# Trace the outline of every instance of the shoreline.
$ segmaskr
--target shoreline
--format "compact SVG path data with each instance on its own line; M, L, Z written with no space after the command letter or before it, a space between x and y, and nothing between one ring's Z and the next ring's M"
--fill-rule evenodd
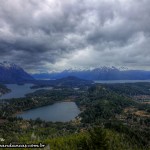
M19 111L13 114L12 113L12 117L16 117L16 116L25 112L25 111L34 109L39 108L46 106L52 105L56 103L69 102L73 102L77 103L73 100L68 99L68 100L59 101L53 102L50 104L43 105L36 107L31 108L23 110L24 111ZM82 112L79 106L76 104L80 111Z

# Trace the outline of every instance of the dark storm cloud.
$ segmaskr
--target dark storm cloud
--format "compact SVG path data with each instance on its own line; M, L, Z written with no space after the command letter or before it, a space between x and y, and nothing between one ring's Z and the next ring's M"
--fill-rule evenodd
M91 67L99 65L117 65L133 67L139 66L145 69L150 59L150 54L149 50L150 46L150 0L101 0L103 1L95 0L52 0L12 0L0 0L0 60L8 60L16 63L33 72L35 71L46 71L63 69L71 67Z

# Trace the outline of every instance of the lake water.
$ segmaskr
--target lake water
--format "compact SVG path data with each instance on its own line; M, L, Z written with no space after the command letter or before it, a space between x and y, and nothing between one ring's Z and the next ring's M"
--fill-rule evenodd
M30 87L34 85L32 84L26 84L22 85L14 84L6 84L7 88L11 90L11 92L5 94L0 97L0 99L4 99L17 98L25 97L26 94L34 92L37 90L42 89L51 89L51 87L47 88L32 89Z
M73 120L80 112L80 111L76 104L74 103L76 102L59 102L61 103L56 103L51 105L45 106L38 108L33 109L25 111L21 114L18 114L17 117L22 117L24 119L31 119L35 120L36 118L40 118L42 120L55 122L59 121L60 122L67 122Z
M48 87L36 89L31 89L30 87L34 85L32 84L26 84L22 85L12 84L6 84L6 86L12 91L1 96L0 95L0 99L5 99L16 98L25 97L26 94L34 92L37 90L44 89L52 89L52 87ZM144 82L150 82L150 80L105 80L107 81L101 80L97 80L99 81L93 81L96 83L105 83L109 84L116 83L129 83Z
M93 82L98 83L103 83L110 84L115 83L113 84L118 83L131 83L144 82L150 82L150 80L97 80Z
M57 122L55 121L65 122L69 121L75 118L80 112L79 108L77 106L74 102L59 102L61 103L57 103L50 105L41 107L34 109L30 109L32 110L25 111L21 114L17 115L19 118L19 116L25 119L34 119L39 118L46 121L50 121ZM7 93L1 96L0 99L5 99L16 98L25 97L26 94L31 93L37 90L42 89L52 89L52 87L41 88L37 89L31 89L30 87L34 85L32 84L26 84L22 85L12 84L6 84L7 88L11 89L11 92L9 93Z
M46 121L51 121L55 122L57 121L64 122L69 121L75 118L80 112L79 108L77 106L74 102L59 102L61 103L56 103L52 105L45 106L38 108L29 110L17 115L19 118L19 116L25 119L34 119L39 118ZM11 92L3 95L0 98L0 99L4 99L17 98L24 97L26 94L31 93L40 89L31 89L30 87L34 85L32 84L26 84L22 85L12 84L8 84L6 85L10 90L11 88ZM150 80L110 80L108 81L95 81L95 83L127 83L144 82L150 82ZM47 89L47 88L39 88L42 89ZM49 89L52 89L50 88L52 87L48 88Z

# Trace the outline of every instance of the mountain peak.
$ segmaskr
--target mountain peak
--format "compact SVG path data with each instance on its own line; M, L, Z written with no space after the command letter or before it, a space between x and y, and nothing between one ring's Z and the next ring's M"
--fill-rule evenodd
M2 61L4 62L0 62L0 67L4 67L6 69L13 68L15 68L18 69L16 68L20 69L22 68L17 65L13 63L11 63L7 61Z
M0 65L0 82L5 83L18 83L23 82L32 81L35 79L31 76L20 67L18 65L5 61L3 62L1 62Z
M119 71L119 69L113 66L111 67L102 66L104 67L95 68L91 71L98 72L104 72L115 71Z

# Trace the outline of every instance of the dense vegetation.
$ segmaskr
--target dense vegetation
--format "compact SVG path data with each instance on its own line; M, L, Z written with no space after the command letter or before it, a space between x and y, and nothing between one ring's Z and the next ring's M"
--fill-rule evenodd
M149 140L150 142L150 116L149 109L150 107L148 99L146 103L134 98L135 96L149 95L150 83L136 83L134 84L101 84L93 85L89 88L81 86L82 87L78 86L78 89L63 87L59 88L54 87L50 90L43 90L37 91L32 94L30 94L25 98L7 100L6 102L1 103L1 107L0 118L4 120L3 123L0 123L0 138L4 138L6 140L2 143L44 143L47 145L44 149L61 150L128 150L148 150L150 145ZM39 118L35 120L23 120L23 119L14 117L13 114L20 111L53 103L59 101L65 101L63 100L74 101L78 105L82 112L76 120L66 123L57 122L55 123L42 121Z
M150 95L150 84L148 81L147 83L143 82L144 83L140 82L138 83L126 83L110 84L104 84L102 85L110 90L122 95L130 96L141 95Z
M102 119L106 119L115 118L116 113L117 114L120 114L124 108L135 105L135 102L128 98L117 94L118 93L114 93L105 88L101 86L92 86L88 91L86 96L80 97L77 102L78 102L79 106L82 106L86 108L86 110L81 114L82 120L83 122L92 123Z

